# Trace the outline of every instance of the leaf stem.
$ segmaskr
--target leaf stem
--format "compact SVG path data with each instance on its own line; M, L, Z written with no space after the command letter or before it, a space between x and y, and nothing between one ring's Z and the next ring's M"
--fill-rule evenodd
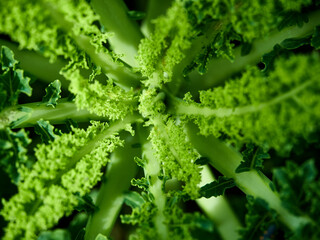
M157 211L153 219L158 237L159 240L164 240L168 239L169 231L167 225L165 224L166 220L166 216L164 215L166 204L166 196L163 189L163 181L159 179L160 174L161 170L160 163L156 158L150 141L146 141L147 137L146 130L141 130L141 134L143 138L142 143L143 143L142 148L142 158L146 160L146 164L144 167L144 171L145 177L149 180L150 184L149 191L153 195L154 199L153 203L157 206Z
M0 113L0 129L6 126L10 126L12 128L18 128L29 127L35 125L39 119L48 120L51 124L63 124L67 119L71 119L78 122L88 122L91 120L108 121L109 119L105 117L101 117L90 113L86 110L78 110L75 103L71 102L66 99L61 99L55 108L51 106L46 106L46 104L42 102L38 102L16 105L12 107L6 109Z
M253 42L251 53L245 56L241 56L241 50L239 47L235 49L235 59L232 63L229 60L220 58L211 60L208 66L208 72L204 75L200 75L198 72L194 71L189 75L191 81L190 86L187 90L193 94L201 90L207 89L218 85L230 77L234 74L244 69L246 66L258 63L263 55L264 54L270 52L276 44L281 44L282 41L289 38L298 38L307 36L311 34L316 26L320 24L320 11L318 10L309 14L309 22L304 24L302 27L294 26L286 28L280 31L276 31L272 34L263 39L259 39Z
M219 196L213 198L207 199L203 197L196 200L196 201L199 206L204 212L214 223L219 233L224 240L233 240L239 238L238 230L242 227L237 217L227 201L224 196ZM204 166L201 173L202 179L200 185L204 185L215 180L208 166Z
M90 37L83 35L84 34L75 35L72 30L72 23L66 20L62 14L57 7L50 3L46 3L47 7L50 11L52 17L61 28L66 32L70 34L77 45L89 55L91 59L96 65L101 67L102 71L117 84L125 89L129 89L132 87L137 87L141 78L142 78L140 74L134 72L123 64L119 62L114 60L111 55L105 52L98 52L96 48L92 45L90 41Z
M243 192L256 198L262 198L269 204L270 208L274 209L279 215L280 220L291 230L295 232L303 225L311 221L309 218L304 216L296 216L282 206L282 203L278 193L271 189L272 182L264 175L260 172L253 170L241 173L234 172L242 160L241 155L233 149L212 136L206 137L198 135L198 130L196 126L189 124L187 129L189 138L201 155L210 159L210 164L227 177L233 178L236 184Z
M47 190L50 186L59 184L64 174L65 174L75 167L76 165L83 157L91 152L100 145L103 140L112 136L116 134L125 129L127 124L132 124L140 120L140 116L136 114L128 115L125 120L120 120L112 122L107 128L99 133L92 139L86 143L86 145L73 155L68 163L64 166L63 170L59 171L55 178L45 183ZM37 210L43 203L43 199L38 198L34 201L33 206L28 213L29 215L33 215Z
M129 189L131 180L135 175L137 171L137 167L133 159L133 157L140 154L140 149L131 147L137 139L130 136L126 139L125 146L117 148L110 157L110 162L107 169L95 204L99 209L94 214L90 216L86 228L85 240L95 239L99 233L109 236L124 201L124 192Z
M136 59L138 47L141 38L143 37L141 33L137 23L133 20L129 18L128 14L128 10L126 6L122 0L92 0L91 4L95 12L100 16L100 20L103 25L107 31L114 33L114 35L108 39L115 53L122 55L121 59L133 67L138 67L138 63Z
M201 104L193 103L195 104L188 104L183 101L182 100L172 96L170 96L169 101L169 110L174 112L175 114L188 115L198 115L206 117L214 116L220 118L226 117L234 115L241 115L260 111L265 108L282 102L290 98L294 97L300 92L311 85L314 81L314 79L307 81L296 87L280 95L275 97L271 100L267 102L263 102L259 104L242 106L234 108L219 108L215 109L208 107L202 107Z

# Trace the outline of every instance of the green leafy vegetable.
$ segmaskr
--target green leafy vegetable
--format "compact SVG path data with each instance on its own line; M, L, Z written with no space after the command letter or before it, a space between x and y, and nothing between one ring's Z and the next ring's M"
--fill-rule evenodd
M267 1L247 0L166 0L162 1L84 0L14 0L0 2L0 183L0 238L5 240L78 239L90 240L123 239L139 240L254 239L319 239L319 170L320 74L319 37L320 16L319 1L303 0L273 0Z

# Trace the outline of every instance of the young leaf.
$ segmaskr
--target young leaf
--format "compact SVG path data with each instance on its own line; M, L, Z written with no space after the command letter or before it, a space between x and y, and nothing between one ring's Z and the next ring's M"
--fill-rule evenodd
M143 168L144 168L146 164L146 160L144 158L140 158L136 156L135 158L134 156L134 160L137 165ZM141 148L141 143L140 146Z
M285 56L289 54L289 51L286 49L282 47L278 44L276 44L271 52L265 53L262 57L262 58L261 62L264 63L264 67L263 72L266 73L270 71L274 70L274 64L275 60L281 56Z
M141 195L136 192L131 191L125 194L124 203L132 208L140 208L145 202L145 201L141 196Z
M78 206L75 207L75 210L80 211L78 212L84 211L89 214L91 214L98 210L99 210L97 206L93 203L93 199L89 196L91 195L85 194L84 196L80 196L79 192L78 194L77 192L76 195L78 198L79 203Z
M56 80L49 84L49 85L46 89L46 94L43 98L42 100L47 106L51 106L54 107L57 105L57 101L62 97L60 96L61 90L61 82L58 80Z
M47 144L52 141L53 141L56 135L54 132L54 128L50 123L49 121L46 121L42 119L41 119L37 121L37 125L35 125L35 132L39 135L41 136L42 142L43 142L46 144Z
M131 184L134 186L136 186L146 191L149 187L149 182L146 178L142 177L144 178L137 179L133 178L131 181Z
M209 198L213 196L216 197L224 194L225 190L229 188L231 188L235 186L234 180L233 179L222 176L220 176L217 181L214 181L200 188L200 192L201 196L206 197L204 198Z
M81 76L79 72L75 72L70 75L72 79L69 89L72 93L76 95L75 100L76 105L80 109L87 109L91 113L95 114L99 116L105 116L111 119L111 120L122 119L129 114L134 112L137 107L137 98L133 90L126 91L120 87L114 84L113 80L107 80L107 84L102 84L96 80L92 83L89 83L85 78Z
M188 49L191 46L190 39L194 33L188 19L188 15L182 3L175 1L172 6L168 10L165 16L161 16L154 20L155 30L149 37L142 40L140 46L139 44L138 59L142 74L148 78L145 84L152 87L157 86L162 86L162 84L172 81L172 77L174 72L174 68L176 64L180 63L185 56L184 51ZM179 21L176 21L178 17Z
M170 118L166 120L155 117L154 121L155 125L152 129L149 137L152 143L153 148L155 151L155 157L162 162L163 169L170 178L175 178L179 181L183 182L183 191L193 199L198 197L199 193L199 189L198 185L201 179L200 172L201 167L194 163L200 156L198 152L193 148L191 143L190 143L184 130L184 122L177 123L174 119Z
M8 48L4 46L1 47L1 52L0 56L1 60L0 65L0 94L1 98L0 105L0 112L3 108L17 104L18 98L21 92L31 97L32 89L29 84L30 78L24 76L24 71L18 68L18 61L15 60L13 52Z
M3 46L1 48L1 53L0 57L1 61L1 70L3 71L7 70L11 68L15 69L17 64L18 64L18 61L14 59L14 55L12 51L8 47L4 46Z
M290 38L283 40L280 44L283 48L291 50L294 49L301 47L301 46L310 44L310 37L305 37L303 38Z
M261 170L263 169L263 160L265 159L269 159L270 157L271 156L262 149L263 148L257 147L256 147L252 144L248 144L247 143L246 148L242 153L243 157L243 160L236 170L236 173L239 173L252 170L252 169Z
M278 30L280 31L285 28L288 27L296 25L300 27L302 27L304 23L306 23L308 22L308 18L306 14L296 11L290 11L285 13L282 20L279 24L278 26Z

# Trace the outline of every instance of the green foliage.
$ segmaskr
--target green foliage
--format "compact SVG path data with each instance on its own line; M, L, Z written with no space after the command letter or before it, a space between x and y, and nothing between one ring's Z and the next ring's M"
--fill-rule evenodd
M246 227L240 230L242 238L240 239L255 239L259 236L266 235L270 230L269 236L273 235L279 237L284 234L287 239L300 239L305 237L311 239L319 238L320 234L316 226L318 225L319 203L318 199L319 193L319 188L318 173L313 160L308 160L301 165L288 161L285 167L278 168L274 169L273 181L282 201L281 204L291 212L296 215L305 214L312 219L310 222L300 225L296 232L293 234L281 225L278 216L268 205L263 199L254 199L250 197L247 205L248 211L248 215L246 215Z
M308 236L308 238L314 238L320 236L320 232L316 227L319 223L318 215L319 213L319 203L318 199L319 195L319 182L318 171L315 166L314 160L305 161L300 167L298 164L288 161L285 167L279 168L274 170L274 182L276 187L280 194L280 197L284 206L288 209L295 214L308 213L308 215L312 220L312 222L301 227L301 229L296 236L293 237L293 239L298 239L302 237ZM309 233L312 228L313 233Z
M1 47L0 82L0 98L1 96L0 111L6 107L11 106L17 104L20 93L23 93L30 96L32 92L32 90L29 84L30 78L24 76L23 70L19 69L18 65L18 61L15 60L13 52L7 47Z
M283 41L282 41L280 45L286 49L295 49L307 44L310 42L310 38L308 37L304 37L306 38L290 38L286 39Z
M151 225L152 219L156 219L158 216L157 210L151 199L144 199L136 193L130 195L130 199L126 198L126 203L130 205L133 209L131 215L125 215L121 217L123 223L139 224L140 226L132 239L152 239L156 238L165 239L164 236L170 238L174 237L176 239L193 239L192 235L194 230L195 232L202 230L209 232L213 232L213 225L211 221L197 213L193 214L189 213L184 213L177 204L178 204L178 197L174 197L166 203L165 208L162 214L164 215L164 220L163 224L165 224L162 229L157 229L158 231L153 230ZM156 229L158 227L156 222L155 227Z
M47 106L51 106L54 107L57 105L57 101L62 97L60 96L61 90L61 82L58 80L56 80L49 84L49 85L46 89L46 94L43 98L42 100Z
M16 0L9 3L1 2L1 15L3 19L0 26L1 32L9 34L15 41L19 42L21 47L40 52L51 59L51 61L55 61L59 55L65 58L75 58L81 51L75 44L73 37L81 34L88 35L95 35L92 41L97 48L106 38L106 34L101 33L98 27L93 24L99 18L93 12L86 1L37 1ZM54 16L57 20L50 15L59 10L59 15ZM64 28L70 30L70 32L64 32ZM24 19L29 19L29 21L24 21ZM32 36L29 31L33 32ZM67 19L64 22L63 18Z
M214 57L223 57L233 61L234 59L234 42L242 42L242 55L246 55L250 50L250 43L257 38L262 38L269 35L275 28L282 29L286 27L296 25L301 26L308 21L308 17L299 11L302 7L310 5L312 1L282 1L280 5L278 1L221 1L206 0L196 1L192 1L186 0L184 4L188 13L189 20L196 30L196 34L205 36L201 43L206 45L199 49L201 53L185 68L184 74L186 75L196 68L201 75L206 72L208 62ZM198 42L191 46L196 47Z
M225 177L222 177L220 176L217 181L215 181L205 185L206 186L201 187L200 192L201 196L206 197L204 198L216 197L224 194L225 190L229 188L231 188L235 186L233 179Z
M142 41L139 47L139 53L138 58L143 75L149 78L145 83L147 85L153 87L162 85L164 83L171 82L175 65L181 62L181 61L186 55L182 52L190 47L190 39L194 35L192 27L188 21L188 17L182 3L176 1L170 9L169 7L167 14L158 18L154 23L155 25L155 30L150 37L143 40Z
M27 166L31 164L32 160L28 159L27 152L27 146L30 144L31 140L28 136L27 132L23 129L16 131L12 131L8 126L9 124L7 120L11 115L10 111L8 115L0 114L0 165L10 177L14 183L18 184L20 176L18 169L23 165ZM24 93L30 97L32 90L29 84L30 78L24 76L24 71L18 67L18 61L14 59L14 53L8 48L2 45L1 49L0 62L0 111L6 108L13 106L17 104L20 93Z
M250 171L251 169L262 170L263 168L263 163L264 159L270 159L270 155L264 151L263 150L263 149L259 147L257 148L252 144L248 144L247 143L246 148L242 153L243 157L243 160L236 170L236 173L242 173L240 172Z
M195 164L196 159L198 159L199 155L188 140L184 131L182 123L180 124L171 119L164 121L161 119L155 119L154 124L155 126L152 130L149 137L155 151L155 157L160 160L161 159L164 171L170 178L175 178L184 183L183 190L192 198L198 198L198 189L197 185L199 184L201 179L199 166Z
M271 209L268 205L264 200L259 198L255 199L251 196L247 196L248 201L247 205L248 213L245 220L246 224L245 228L239 230L240 235L240 239L250 239L248 240L258 239L261 237L263 237L265 232L272 231L277 227L276 223L277 219L277 213Z
M78 205L75 209L80 212L83 211L84 211L91 214L95 212L93 211L97 211L99 210L97 206L94 205L92 198L88 195L84 195L83 197L79 197L79 204ZM79 194L75 194L77 195L79 196Z
M88 192L92 186L96 184L102 176L101 169L108 160L108 154L117 146L123 144L119 138L108 132L105 125L100 123L92 123L88 130L74 129L72 133L56 136L54 140L48 145L43 144L38 146L35 153L38 161L33 165L32 169L21 168L21 181L18 187L19 193L11 198L10 201L4 202L4 206L2 214L6 220L10 220L7 230L7 234L8 238L33 239L40 230L49 228L56 224L59 218L66 214L70 214L73 208L77 206L79 201L76 193L82 196ZM70 144L74 147L69 148Z
M119 87L115 85L112 81L108 81L107 85L103 85L97 81L90 83L85 79L77 72L69 77L75 79L70 85L70 91L76 95L75 102L79 109L88 109L90 113L93 113L99 116L106 116L112 120L124 118L127 114L131 113L136 109L137 99L135 95L133 90L126 91Z
M148 6L141 1L98 0L13 0L0 2L0 180L1 184L0 225L0 238L6 240L85 239L189 240L196 239L318 239L320 234L318 230L320 202L318 164L320 106L319 11L319 1L258 0L188 0L148 1ZM243 191L247 199L247 212L240 202L244 195L238 193L235 187ZM223 174L216 181L211 174L217 171ZM227 200L238 203L230 207ZM315 149L304 153L304 147Z
M218 87L214 89L200 92L200 104L190 100L190 96L186 95L184 102L180 102L174 103L177 111L196 122L200 128L200 133L206 135L211 134L219 138L223 134L227 135L229 139L226 140L239 146L248 141L267 149L272 147L281 153L285 153L291 151L294 146L296 138L291 138L291 136L303 137L307 140L310 133L316 128L319 117L319 98L318 100L319 82L317 77L320 67L317 55L309 56L293 56L288 59L279 59L275 64L275 70L267 75L265 75L255 67L249 68L239 79L228 82L224 87ZM302 109L305 114L300 114ZM237 124L231 124L237 121Z
M0 134L1 138L0 143L0 158L1 156L0 164L1 168L8 174L12 181L16 184L20 181L20 175L19 170L23 165L28 167L32 164L32 160L28 159L27 152L27 148L31 141L24 129L22 129L17 132L13 131L8 128L4 129L0 130Z
M263 55L261 60L264 65L264 67L263 72L267 73L268 71L272 71L274 70L274 66L275 60L276 60L281 56L287 56L289 57L290 52L286 49L282 47L278 44L276 44L271 52L269 52Z
M47 121L45 121L41 119L38 122L37 120L37 124L35 127L35 132L39 135L41 136L42 142L48 144L49 142L54 140L56 134L54 132L54 127Z
M283 18L279 24L278 27L279 30L285 29L284 28L296 25L300 27L302 27L304 23L306 23L308 22L308 18L306 14L296 11L289 11L284 14Z

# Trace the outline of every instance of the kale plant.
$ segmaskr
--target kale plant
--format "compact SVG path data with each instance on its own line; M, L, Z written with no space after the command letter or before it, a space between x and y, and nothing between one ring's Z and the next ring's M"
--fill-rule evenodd
M134 240L243 239L320 239L320 185L318 173L319 167L320 77L320 0L127 0L0 0L0 198L0 236L5 240L76 240L130 239Z

